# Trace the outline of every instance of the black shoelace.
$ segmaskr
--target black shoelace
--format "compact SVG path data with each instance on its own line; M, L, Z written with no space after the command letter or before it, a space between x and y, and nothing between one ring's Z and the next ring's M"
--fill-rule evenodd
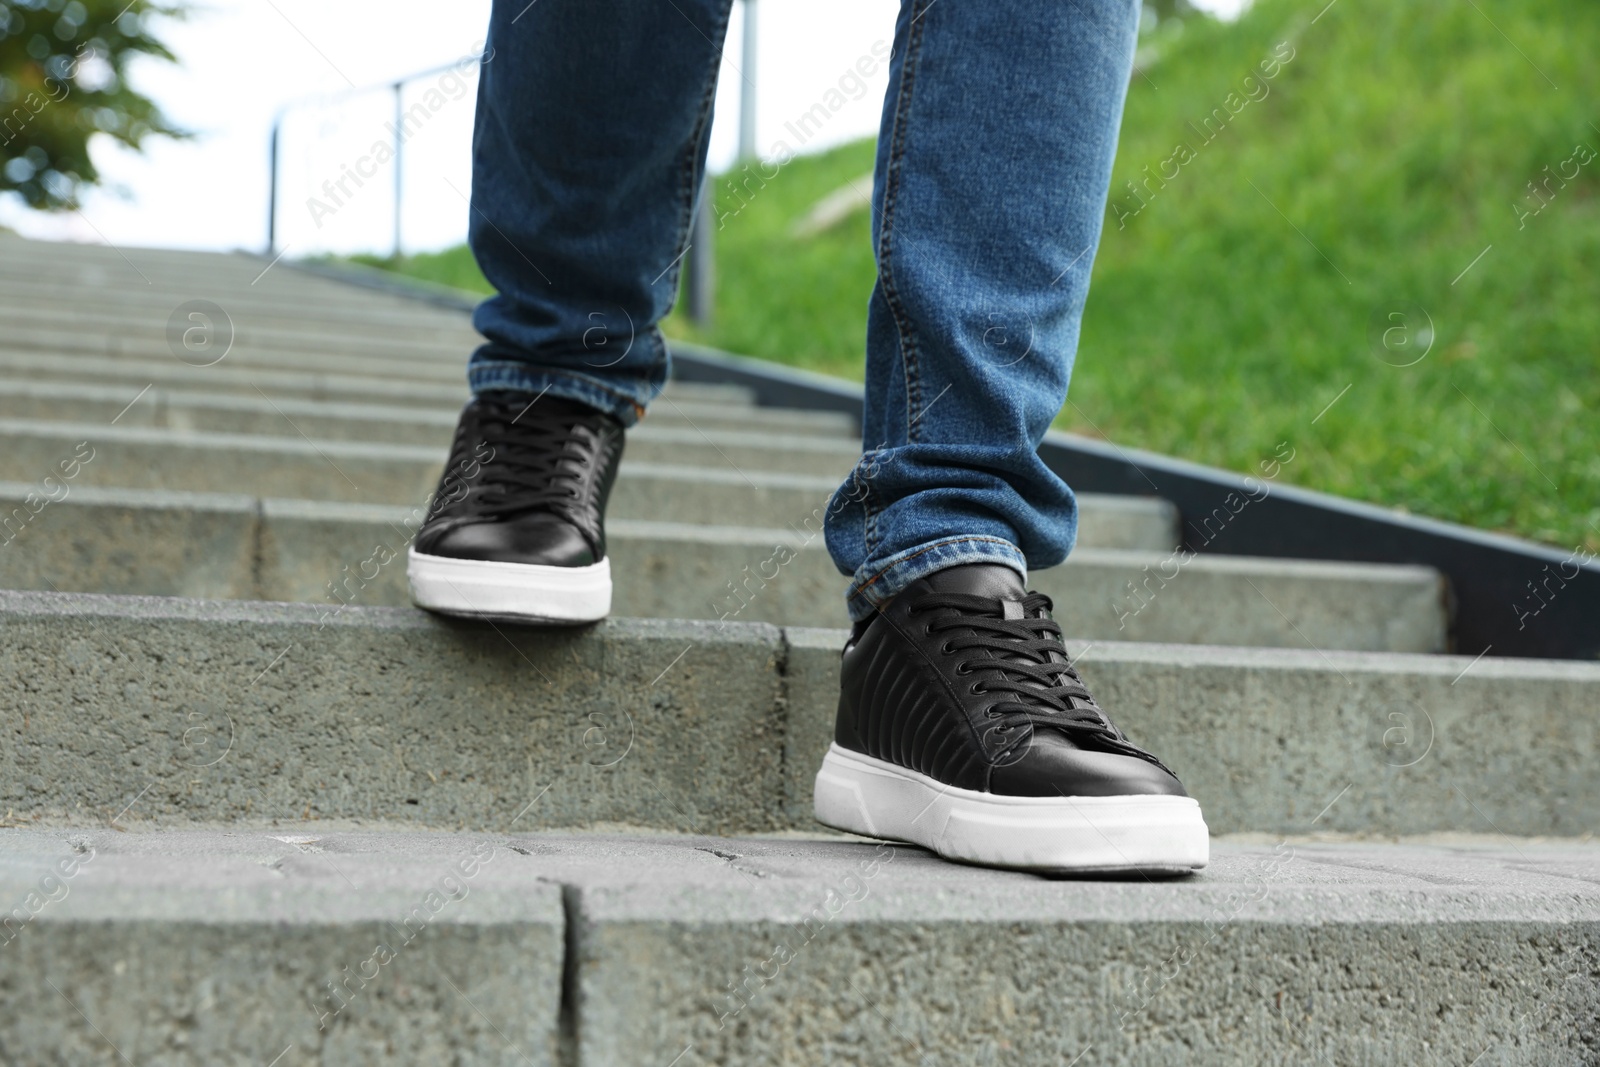
M461 504L473 516L494 518L544 509L560 514L586 529L598 522L598 503L592 490L597 480L603 416L530 403L520 398L509 400L479 396L475 420L481 445L475 454L460 441L451 462L464 466L477 461L481 466ZM450 510L450 503L443 501L440 510Z
M1087 689L1067 653L1059 624L1049 616L1053 601L1044 593L1028 592L1009 618L1004 600L965 594L929 593L909 604L911 613L942 612L928 627L933 634L952 632L939 649L946 655L959 656L953 667L955 675L975 677L970 690L974 695L998 697L984 712L989 718L1004 720L995 730L1002 734L1023 726L1052 728L1090 736L1101 745L1160 764L1154 757L1132 744L1108 718Z

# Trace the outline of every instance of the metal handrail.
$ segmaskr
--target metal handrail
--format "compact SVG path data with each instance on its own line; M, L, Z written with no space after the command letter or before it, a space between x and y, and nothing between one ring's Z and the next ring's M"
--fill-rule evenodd
M403 186L402 141L399 131L404 128L403 89L409 82L459 68L461 60L409 74L395 80L336 92L305 97L283 104L275 114L270 135L267 256L277 256L277 218L280 133L284 119L291 110L313 103L331 104L386 88L394 93L395 112L393 258L401 256ZM713 270L712 182L708 173L703 185L686 260L686 309L690 319L703 326L709 325L712 313L714 281ZM743 0L745 17L741 52L742 72L739 111L738 154L741 159L753 158L758 152L755 144L757 35L756 24L757 0ZM487 62L479 52L478 62Z
M275 114L271 129L269 155L269 187L267 256L277 255L277 213L279 182L279 147L282 124L290 111L315 103L330 106L358 96L389 89L394 95L395 111L394 178L394 233L393 254L398 257L401 251L401 216L403 181L402 153L403 139L398 132L404 127L403 92L405 86L416 80L441 74L462 67L463 59L404 75L397 79L327 94L319 94L298 98L281 105ZM485 53L479 52L476 58L481 64Z

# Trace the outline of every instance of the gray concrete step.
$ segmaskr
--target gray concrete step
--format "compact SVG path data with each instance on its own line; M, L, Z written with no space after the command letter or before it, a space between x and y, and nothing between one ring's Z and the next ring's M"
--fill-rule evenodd
M221 361L214 367L299 371L454 384L464 379L466 359L476 344L421 347L408 356L391 355L380 338L362 345L354 344L342 351L335 346L309 343L298 347L286 341L270 347L259 332L253 335L236 325L231 347L207 350ZM4 353L55 352L67 370L79 356L124 358L139 361L156 361L175 358L174 350L162 333L144 341L111 331L100 333L80 332L64 336L61 330L14 330L9 328L0 348ZM195 358L188 362L211 362Z
M357 503L423 505L437 484L445 456L442 448L223 434L195 434L162 430L0 420L0 479L37 482L77 454L92 457L79 467L73 486L182 489ZM691 522L710 516L759 526L780 526L824 509L841 478L649 463L631 458L623 464L608 512L619 519L652 517Z
M100 307L135 310L164 306L163 314L186 300L201 298L245 308L260 308L290 316L297 311L336 311L348 316L367 316L426 326L459 324L466 316L462 311L371 288L333 282L282 262L276 264L252 255L64 245L21 240L0 233L0 277L6 292L33 305L65 305L64 296L76 292L94 292Z
M10 990L0 1041L12 1062L251 1063L436 1064L722 1065L783 1063L1137 1065L1326 1063L1577 1064L1591 1062L1600 1010L1600 847L1501 838L1387 844L1291 838L1216 843L1210 868L1191 878L1163 881L1065 881L952 865L911 847L850 840L528 834L511 818L455 834L342 832L304 823L287 832L119 833L105 829L0 832L0 894L21 906L0 959L0 985ZM534 811L556 792L517 796Z
M15 271L35 274L53 270L99 271L102 276L100 284L106 287L127 289L146 284L147 272L166 278L182 276L190 280L214 279L219 282L249 285L269 261L247 252L224 253L153 247L30 240L11 233L0 234L0 261Z
M15 328L7 337L16 346L39 344L71 351L127 353L143 349L165 354L169 347L169 329L207 325L233 337L239 350L256 347L288 351L303 347L339 354L385 355L398 362L460 358L482 343L466 312L440 309L415 312L410 304L395 305L386 297L374 304L358 289L353 297L296 293L254 294L242 300L236 288L212 286L140 286L137 292L100 291L94 306L87 309L63 294L96 290L69 280L0 278L0 317Z
M458 363L482 342L464 313L452 317L396 318L385 310L351 308L338 304L307 308L298 300L280 305L242 304L225 294L216 305L224 315L208 314L212 326L233 337L233 352L266 351L284 354L308 350L335 356L379 357L401 366L417 363ZM170 351L170 329L176 315L180 331L203 321L188 318L183 306L189 302L175 296L155 301L145 294L120 304L110 302L76 310L61 300L59 286L54 301L17 290L26 288L5 280L6 292L0 295L0 320L8 323L6 342L13 348L49 347L67 352L164 355Z
M190 366L169 355L166 359L137 360L129 357L75 355L68 357L44 350L19 352L0 349L0 376L124 387L131 403L144 388L176 387L242 395L336 400L372 403L459 407L468 398L464 367L459 383L429 383L348 375L251 368L232 365L226 360L211 367Z
M332 356L318 352L261 353L233 352L203 366L181 360L168 350L133 353L100 350L65 350L62 345L23 347L0 338L0 373L63 381L104 382L138 382L142 385L180 384L212 390L304 394L383 402L398 397L436 403L465 399L467 351L453 352L447 360L409 360L400 365L377 356ZM739 386L670 382L664 396L753 407L752 392Z
M204 434L121 426L0 420L0 479L32 484L56 472L61 463L85 457L66 491L79 486L224 492L344 503L422 505L435 488L444 462L443 448L228 434ZM832 460L833 474L802 474L759 470L695 433L677 432L684 443L649 445L649 438L624 460L608 511L609 517L697 523L713 517L721 523L773 528L819 522L850 464ZM1177 515L1169 503L1147 498L1084 496L1079 544L1160 551L1178 543ZM638 457L639 450L659 458L683 457L670 464Z
M370 403L457 407L467 399L464 356L458 383L412 381L390 377L254 368L235 365L226 360L213 366L199 367L185 364L174 358L143 360L128 357L76 355L68 357L45 351L9 351L0 346L0 376L58 382L125 385L130 403L145 388L172 387L258 396L341 400ZM694 383L668 382L663 398L754 409L750 392L739 387Z
M171 444L173 463L181 468L189 451L216 449L224 439L244 438L252 444L283 443L299 446L308 440L329 441L370 449L381 444L402 444L397 454L415 458L446 455L453 438L456 414L448 411L416 413L397 407L299 402L295 413L281 401L265 397L215 397L224 403L197 414L216 428L203 431L191 425L176 430L169 424L187 422L197 409L187 406L176 412L161 407L162 397L146 394L127 411L140 411L139 419L113 414L117 429L142 434L141 440L161 440ZM774 426L758 429L754 419L743 418L733 426L704 425L680 414L678 418L650 419L627 433L626 457L640 462L688 464L726 471L780 471L829 477L837 484L861 458L859 440L853 437L784 432ZM20 436L42 434L54 440L69 426L70 432L101 437L111 422L60 422L43 417L37 405L25 402L13 406L34 409L34 415L21 419L0 418L0 433ZM663 397L659 407L671 413L678 404L672 397ZM109 389L108 401L95 414L122 398L120 392ZM336 430L332 438L318 433L323 427ZM262 430L253 433L246 425L252 422ZM756 409L737 407L742 414Z
M322 291L249 291L243 295L238 285L141 285L134 291L99 288L71 278L10 278L0 275L0 315L26 330L51 330L67 345L86 335L122 338L112 320L124 320L132 338L165 343L166 326L175 317L188 326L196 321L186 317L200 300L215 323L228 322L239 334L277 334L283 338L324 339L336 349L347 349L349 342L362 337L374 342L367 350L383 350L392 343L397 355L413 354L430 346L467 352L481 343L466 312L425 306L328 282ZM91 310L72 302L71 293L97 293Z
M0 273L15 282L39 281L55 284L58 295L65 288L102 292L111 297L136 298L138 294L160 297L180 291L206 295L220 289L245 299L276 294L327 300L334 296L325 280L292 269L282 270L255 256L247 254L173 252L169 250L117 248L24 241L0 235ZM361 295L367 300L389 299L398 304L408 303L394 294L373 291Z
M289 319L299 310L314 316L342 312L346 322L364 317L381 326L385 322L413 324L425 328L453 329L470 316L470 307L480 296L420 283L430 297L448 294L447 300L415 299L410 283L391 274L379 274L379 279L396 281L407 288L405 293L343 283L282 262L271 267L253 256L218 256L203 270L144 269L137 272L118 259L116 269L106 264L54 264L30 262L20 269L0 255L0 279L6 283L6 299L46 309L67 306L72 292L95 291L98 309L143 311L164 305L167 310L191 298L209 299Z
M460 405L447 403L431 408L403 405L314 400L174 388L152 388L140 395L122 386L55 380L0 378L0 418L18 418L144 427L290 436L302 434L317 439L449 444ZM680 426L847 439L854 448L860 444L856 419L844 413L775 408L759 408L721 398L687 400L674 388L653 404L641 428Z
M842 632L739 623L613 619L588 629L556 631L440 620L415 610L0 592L0 727L11 740L0 751L0 807L17 820L69 824L114 816L135 794L144 797L127 825L348 820L448 828L498 824L547 783L552 791L528 817L531 827L650 826L712 834L810 827L811 782L831 737ZM1071 641L1086 681L1131 737L1163 756L1201 802L1213 832L1406 834L1442 831L1578 836L1600 824L1600 780L1592 773L1600 742L1600 663Z
M309 836L71 833L47 835L0 829L0 905L11 909L0 924L0 981L8 1006L0 1025L0 1055L7 1064L324 1064L556 1064L565 930L561 884L540 877L503 839L400 835L329 850Z
M0 483L0 588L70 591L396 606L409 604L403 565L374 566L372 555L403 557L419 515L414 509L226 495L82 487L34 515L25 502L36 487ZM1031 574L1030 585L1052 595L1063 623L1075 636L1097 639L1424 652L1444 652L1448 633L1441 577L1429 568L1170 555L1089 548L1077 550L1066 565ZM842 581L823 548L818 521L769 530L620 519L609 523L609 547L616 584L613 613L621 616L732 619L804 626L843 626ZM1100 515L1097 497L1086 500L1091 538Z
M136 810L155 824L346 819L451 828L514 814L558 776L563 785L526 816L527 826L635 825L737 832L783 826L781 634L772 626L615 619L593 628L554 631L443 620L412 610L0 592L0 721L8 741L0 750L0 812L70 821L112 815L149 786ZM57 731L70 721L87 730L71 741Z

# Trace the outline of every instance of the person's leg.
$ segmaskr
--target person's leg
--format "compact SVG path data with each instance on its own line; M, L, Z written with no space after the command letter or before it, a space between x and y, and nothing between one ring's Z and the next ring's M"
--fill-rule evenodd
M419 606L451 614L561 623L589 622L609 614L612 588L603 521L622 450L624 427L633 424L666 381L669 357L656 325L672 305L706 154L722 42L732 0L495 0L479 89L469 236L476 260L499 294L480 305L474 323L486 339L468 365L473 397L462 413L449 460L407 560L412 598Z
M1106 194L1136 35L1138 0L903 0L878 150L873 206L878 278L869 309L864 458L831 502L824 530L835 562L852 579L847 600L854 625L840 661L841 695L834 739L816 779L815 810L820 822L855 833L915 842L952 858L1000 866L1067 871L1154 870L1184 873L1207 862L1209 836L1198 806L1171 772L1112 725L1071 663L1048 597L1024 590L1027 568L1059 564L1076 539L1076 508L1070 489L1040 461L1036 448L1065 399Z
M1061 563L1076 538L1076 507L1070 488L1040 461L1035 449L1065 400L1095 248L1100 230L1138 22L1137 0L1038 0L985 4L953 0L903 0L877 153L872 223L879 277L869 305L864 458L832 502L826 529L827 545L841 571L850 575L849 612L858 621L916 579L957 563L994 561L1021 571Z
M473 356L468 375L474 392L513 389L585 402L631 426L668 376L668 354L656 325L673 303L707 149L722 46L732 0L496 0L478 96L469 241L479 265L499 294L480 305L474 324L488 340Z

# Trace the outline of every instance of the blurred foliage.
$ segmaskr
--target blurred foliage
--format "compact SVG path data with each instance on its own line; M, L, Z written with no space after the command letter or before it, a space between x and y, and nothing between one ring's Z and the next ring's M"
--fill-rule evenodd
M1282 481L1561 545L1600 550L1600 164L1600 63L1600 4L1578 0L1422 0L1396 5L1383 0L1259 0L1236 24L1190 16L1163 30L1158 59L1131 83L1108 209L1062 428L1236 470L1251 471L1284 440L1297 450ZM833 192L871 170L873 145L866 141L790 162L768 181L723 174L717 181L717 298L715 323L699 330L676 313L665 325L676 336L860 380L867 297L874 280L867 213L860 210L821 232L798 237L794 225ZM487 289L464 248L430 256L418 272L466 288ZM1264 79L1261 64L1286 42L1293 56Z
M129 88L125 72L130 61L141 54L173 62L175 57L149 30L153 16L182 17L182 8L132 0L0 0L0 192L14 191L32 208L50 210L76 207L83 190L100 180L89 154L90 138L101 133L137 150L150 134L183 137L152 101Z
M1144 14L1141 23L1141 31L1149 32L1162 26L1172 20L1183 19L1198 13L1188 0L1146 0L1143 4Z

